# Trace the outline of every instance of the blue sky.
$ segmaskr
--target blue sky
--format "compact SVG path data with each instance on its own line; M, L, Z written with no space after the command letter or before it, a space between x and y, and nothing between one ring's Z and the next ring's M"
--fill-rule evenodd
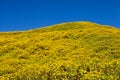
M102 24L114 26L120 28L120 0L0 0L0 31L8 31L25 30L32 29L46 26L60 23L64 22L81 21L88 21L97 23Z

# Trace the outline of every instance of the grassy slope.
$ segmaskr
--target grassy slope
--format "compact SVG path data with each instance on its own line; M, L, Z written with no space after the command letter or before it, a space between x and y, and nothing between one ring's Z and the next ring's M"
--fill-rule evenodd
M115 80L120 79L120 30L113 27L101 25L93 23L87 22L74 22L70 23L65 23L51 26L43 28L33 30L25 31L27 32L0 33L0 80L8 80L6 79L21 80L62 80L60 79L67 80L75 80L79 79L83 80L88 79L86 80L91 80L95 79L96 80L100 79L107 80Z

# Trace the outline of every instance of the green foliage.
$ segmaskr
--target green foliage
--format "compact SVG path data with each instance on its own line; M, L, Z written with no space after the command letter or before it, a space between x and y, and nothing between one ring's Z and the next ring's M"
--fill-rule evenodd
M33 30L31 30L23 32L12 32L0 33L0 80L119 80L120 78L120 30L113 27L101 25L89 22L73 22L71 23L65 23L51 26Z

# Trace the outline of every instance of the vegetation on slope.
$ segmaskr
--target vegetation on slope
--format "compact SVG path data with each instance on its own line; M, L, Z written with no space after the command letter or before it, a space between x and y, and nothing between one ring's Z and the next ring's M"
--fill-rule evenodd
M0 80L119 80L120 78L120 30L113 27L101 25L89 22L73 22L69 23L65 23L51 26L43 28L32 30L31 30L24 32L13 32L0 33Z

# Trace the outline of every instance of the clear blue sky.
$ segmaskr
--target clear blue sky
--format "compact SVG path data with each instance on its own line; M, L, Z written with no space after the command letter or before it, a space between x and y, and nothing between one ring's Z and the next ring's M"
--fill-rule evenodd
M46 26L60 23L64 22L79 21L89 21L101 24L112 25L110 26L120 27L120 0L0 0L0 31L10 31L21 30L25 30L37 28Z

